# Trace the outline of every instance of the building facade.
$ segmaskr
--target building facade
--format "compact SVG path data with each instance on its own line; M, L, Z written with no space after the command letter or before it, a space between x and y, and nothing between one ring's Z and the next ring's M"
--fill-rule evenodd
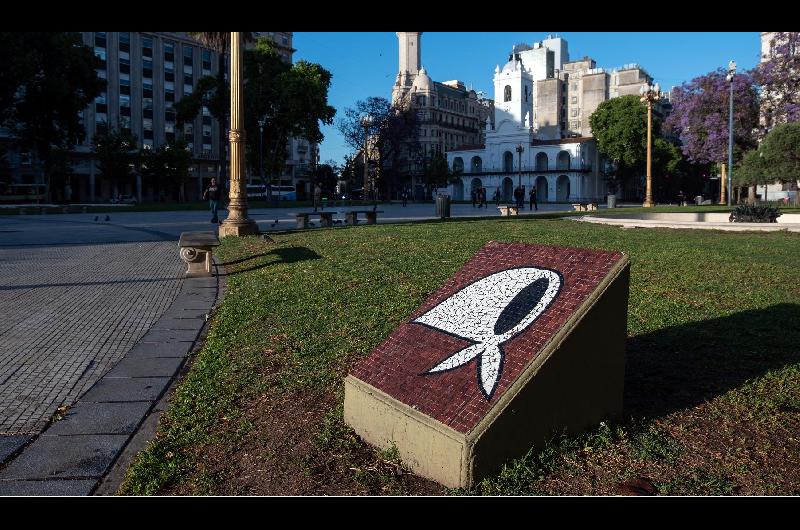
M205 47L186 32L82 32L83 43L92 49L101 62L96 74L107 82L106 89L81 113L86 137L73 151L69 193L53 190L56 200L70 200L74 202L103 202L120 194L134 195L140 201L161 200L156 189L143 188L141 176L136 176L135 181L120 183L113 188L110 182L101 178L92 155L92 139L95 134L111 127L130 132L138 138L138 149L156 149L179 136L186 141L192 154L192 162L184 193L185 200L199 199L210 178L216 176L219 153L219 124L205 105L194 120L179 130L174 104L195 89L200 78L218 74L219 61L217 53ZM290 138L287 147L287 163L280 182L307 188L309 180L307 176L316 148L302 138ZM11 182L41 182L42 177L33 155L13 149L9 154ZM292 44L293 32L254 32L255 37L263 36L272 40L283 59L291 64L294 51ZM227 149L221 155L227 165Z
M461 146L447 151L448 162L453 169L462 171L459 181L448 188L455 200L465 200L474 188L486 188L488 198L494 197L496 191L501 201L512 201L514 187L521 185L528 192L534 186L537 190L537 199L541 202L568 202L601 200L608 191L601 169L605 163L598 154L596 142L592 135L589 118L601 103L615 97L638 94L641 86L652 82L652 78L640 65L632 64L608 71L597 67L595 61L587 56L571 62L567 40L553 35L532 45L518 44L513 47L505 66L496 65L494 75L494 117L485 121L485 142L480 145ZM658 110L664 114L670 109L666 98Z
M411 175L415 195L424 194L422 172L425 166L432 158L464 145L478 145L484 141L484 124L487 116L491 115L493 102L479 96L477 92L458 80L434 82L422 64L422 32L398 32L399 54L399 70L392 92L392 103L396 106L409 106L416 114L419 127L418 136L411 140L401 156L400 171Z

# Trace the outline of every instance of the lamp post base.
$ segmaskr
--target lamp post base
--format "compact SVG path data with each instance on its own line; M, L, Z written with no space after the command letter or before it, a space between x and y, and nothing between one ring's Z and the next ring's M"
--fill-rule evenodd
M646 208L650 208L654 206L654 203L651 201L645 201L642 206L642 207Z
M219 227L219 236L220 238L228 236L238 236L254 235L259 233L259 229L256 223L251 218L246 220L237 222L230 222L226 219Z

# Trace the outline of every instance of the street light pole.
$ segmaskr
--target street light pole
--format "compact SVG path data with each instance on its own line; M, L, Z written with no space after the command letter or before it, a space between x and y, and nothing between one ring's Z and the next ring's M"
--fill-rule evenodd
M230 81L231 125L229 134L230 146L230 171L229 180L230 184L228 216L219 227L219 237L232 236L241 236L255 234L259 232L257 224L248 215L247 197L243 183L243 177L245 164L244 149L244 138L243 61L241 32L231 32L230 45L230 56L231 70Z
M519 159L518 166L518 187L521 188L521 157L523 150L524 152L524 148L521 143L517 145L516 150L518 154L518 161Z
M364 128L364 182L362 192L362 200L366 201L368 196L370 185L369 187L368 164L368 149L369 129L372 121L370 116L367 115L362 118L361 123Z
M259 140L260 169L260 177L263 185L265 178L264 172L263 157L263 130L266 120L264 117L258 119L260 133Z
M736 63L732 59L729 63L727 79L730 84L729 111L729 138L728 161L728 178L727 189L728 193L727 200L727 206L731 206L731 194L733 175L733 82L736 71Z
M645 200L643 204L645 208L653 207L652 192L652 111L653 103L659 99L660 95L660 88L657 83L654 85L643 85L640 89L641 101L647 103L648 115L647 144L647 162L646 185L646 193Z

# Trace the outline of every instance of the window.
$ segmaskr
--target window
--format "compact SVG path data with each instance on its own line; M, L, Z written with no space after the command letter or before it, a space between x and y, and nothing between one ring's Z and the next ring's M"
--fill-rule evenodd
M131 128L131 119L129 115L121 115L120 118L120 128L130 130Z
M150 82L144 81L143 84L143 97L146 98L152 98L153 96L153 87L152 80L148 81Z
M165 101L170 102L174 102L175 98L174 89L165 89Z
M174 63L174 43L169 41L165 41L164 46L164 59L165 63L169 62L170 63ZM166 63L165 66L166 68Z
M145 57L152 58L153 50L153 41L152 37L142 36L142 56Z
M571 116L574 117L578 116L578 109L574 108L571 111Z
M165 122L175 122L176 120L176 112L173 110L166 110L164 116Z
M184 84L183 90L184 94L184 95L188 95L192 93L192 87L193 86Z
M202 66L203 70L208 70L210 73L211 67L211 51L209 50L205 50L205 48L202 52Z
M175 77L174 75L174 71L165 71L164 78L166 82L174 82Z
M130 96L128 95L120 95L119 99L120 107L130 107Z
M95 47L95 55L104 63L106 62L107 58L106 50L105 48Z
M188 85L192 85L193 83L193 76L191 75L184 75L183 78L184 84Z
M142 72L143 77L148 78L153 78L153 63L151 59L143 59L142 63L143 69L143 74Z
M119 69L120 73L124 73L129 74L130 72L130 59L128 58L122 58L122 56L119 60Z
M119 32L119 51L130 52L130 32Z
M571 102L572 104L576 104L578 102L577 97L578 96L572 96L571 98Z
M282 38L282 43L283 45L287 45L289 44L288 37L284 36Z
M106 48L107 46L106 32L95 32L95 46L97 47Z
M193 66L193 48L189 46L183 46L183 55L184 59L183 61L185 66Z
M511 89L510 85L506 85L504 89L504 102L508 102L511 101Z
M146 138L148 139L143 140L143 148L146 150L152 150L154 144L152 138L152 131L150 131L151 138Z
M120 81L120 94L123 94L130 95L130 80L121 78Z

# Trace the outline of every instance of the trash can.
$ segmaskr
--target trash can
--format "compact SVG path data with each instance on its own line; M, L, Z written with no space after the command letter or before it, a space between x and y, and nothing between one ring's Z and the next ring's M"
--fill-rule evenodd
M610 208L615 208L616 206L616 195L612 194L608 194L607 197L607 207Z
M450 217L450 209L451 199L449 195L439 194L436 199L436 216L442 219Z

